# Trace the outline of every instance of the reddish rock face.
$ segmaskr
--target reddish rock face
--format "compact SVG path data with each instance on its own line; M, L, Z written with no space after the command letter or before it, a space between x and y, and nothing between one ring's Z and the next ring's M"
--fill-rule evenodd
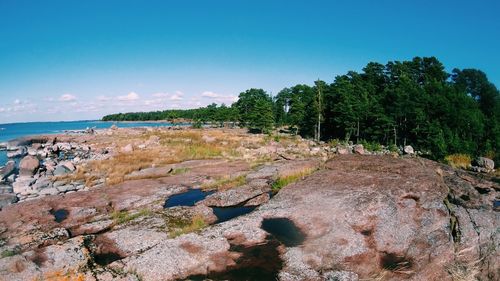
M294 272L300 268L298 260L302 261L304 266L311 267L317 272L325 271L330 267L355 272L362 279L384 276L385 280L428 280L449 279L448 267L456 265L466 254L468 263L480 260L481 275L485 278L498 277L494 266L498 267L498 250L485 254L499 242L499 235L496 229L499 224L499 214L493 210L491 203L498 194L498 185L491 182L478 180L471 176L464 180L465 172L456 171L434 162L422 159L343 155L328 162L325 170L316 173L302 181L284 188L265 208L282 208L286 204L286 213L309 234L299 254L295 253L286 271ZM481 193L477 190L480 186L485 189Z
M18 244L24 253L0 260L0 281L4 271L11 280L30 280L49 270L64 268L68 264L97 264L99 271L82 273L90 278L112 268L113 274L134 272L144 280L175 280L197 275L224 278L247 268L261 268L273 278L290 280L451 280L450 272L455 268L476 269L481 280L498 280L500 264L498 246L500 239L498 230L500 217L494 206L499 194L500 186L491 179L460 171L420 158L395 158L388 156L364 156L351 154L338 156L324 164L322 169L299 181L286 186L269 200L267 192L256 197L248 196L248 191L263 187L278 176L289 175L315 165L306 161L282 161L250 172L247 164L239 162L206 161L183 163L191 168L188 173L158 179L130 180L116 186L58 196L50 196L9 206L0 211L0 236L9 246ZM209 175L214 177L242 172L247 174L248 190L243 186L232 189L232 193L219 192L220 202L241 196L264 204L247 215L209 226L200 231L173 237L169 236L170 221L176 222L175 209L162 209L165 198L185 190ZM298 243L286 244L289 233L273 232L262 222L291 220L303 235ZM213 215L209 207L200 204L193 207L177 208L180 214L203 215L208 224ZM125 212L131 215L145 208L150 211L129 223L119 223L115 213ZM57 222L52 214L63 208L68 216ZM263 254L253 257L254 249Z

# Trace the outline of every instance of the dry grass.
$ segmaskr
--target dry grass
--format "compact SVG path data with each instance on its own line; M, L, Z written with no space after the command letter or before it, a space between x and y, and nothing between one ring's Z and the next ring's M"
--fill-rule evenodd
M453 154L445 157L445 160L448 164L454 168L458 168L465 169L469 168L471 166L471 162L472 160L470 156L465 154Z
M466 261L468 255L467 253L474 250L474 246L460 250L456 255L456 260L454 263L447 266L448 273L449 273L453 281L474 281L478 280L476 276L480 273L480 265L481 259L474 260L470 261Z
M474 262L462 263L458 262L449 266L448 267L447 269L453 281L475 281L477 280L476 276L480 273L479 262L480 261L472 261Z
M116 151L127 144L140 144L145 142L152 136L158 136L160 140L159 145L149 147L145 149L140 149L127 153L118 152L112 157L108 159L88 162L86 165L79 166L76 172L63 178L69 181L83 181L87 186L91 186L95 185L95 181L100 178L105 178L106 185L114 185L123 182L126 175L132 172L151 167L157 167L189 160L200 159L210 159L237 155L236 149L244 139L243 135L226 133L220 130L196 130L176 131L159 130L151 132L145 132L140 135L132 135L125 133L122 135L113 135L114 146ZM202 135L207 135L216 139L216 141L210 142L205 142Z
M175 229L168 234L172 238L178 237L178 236L189 233L198 231L204 228L208 225L205 220L203 216L199 215L194 215L196 216L192 217L191 221L189 224L183 225L176 229Z
M246 175L240 175L236 177L233 177L227 176L216 180L216 181L204 184L201 187L202 189L209 190L215 189L220 190L225 190L233 188L239 186L244 185L246 182Z
M314 168L308 167L303 169L287 175L279 177L272 185L272 190L277 191L286 186L290 184L298 181L313 173L313 172L317 170L316 168Z

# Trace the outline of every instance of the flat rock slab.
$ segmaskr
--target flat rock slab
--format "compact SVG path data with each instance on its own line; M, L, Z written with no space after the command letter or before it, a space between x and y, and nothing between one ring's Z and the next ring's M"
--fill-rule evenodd
M257 187L250 185L243 185L235 188L223 191L217 192L213 194L208 196L197 204L201 204L212 207L225 207L236 206L246 202L266 192L270 192L270 187L268 186L261 187L257 186Z
M274 237L262 229L263 220L288 219L305 235L301 245L275 246L280 264L276 278L280 280L363 280L383 277L387 280L450 280L449 268L460 262L472 262L480 259L478 279L498 280L500 234L497 230L500 220L499 212L494 210L493 201L500 196L498 184L424 159L416 158L393 158L389 156L364 156L351 154L338 156L324 165L324 169L282 188L278 194L249 214L209 226L202 230L173 238L167 237L168 228L161 216L139 219L123 226L113 227L109 232L97 235L109 243L103 246L117 250L121 258L105 266L126 274L133 272L145 280L177 280L193 276L225 271L234 266L242 255L242 250L268 243ZM113 187L61 196L57 195L5 207L0 213L1 237L12 244L31 245L36 248L61 247L68 241L62 230L66 227L90 224L117 210L132 211L156 204L161 208L166 198L203 176L214 176L247 171L239 164L227 162L227 166L199 166L185 174L158 179L129 181ZM40 275L40 267L22 255L0 259L0 269L6 270L9 280L29 280ZM261 184L247 185L218 193L210 204L239 204L256 193L255 200L264 194ZM258 170L249 182L260 179L269 180L283 169L283 175L296 173L305 167L304 163L294 165L283 161ZM55 262L50 268L63 268L63 261L78 264L86 259L77 254L67 258L54 258ZM68 218L60 223L53 222L50 212L61 208L69 209ZM14 259L23 259L24 270L17 272L8 271ZM452 218L459 223L451 226ZM53 244L43 244L40 239ZM39 275L28 275L32 271ZM77 206L83 209L70 209Z

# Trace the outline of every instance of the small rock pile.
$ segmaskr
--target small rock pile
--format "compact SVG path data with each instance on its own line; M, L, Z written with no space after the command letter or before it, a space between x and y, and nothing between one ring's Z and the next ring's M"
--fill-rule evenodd
M85 144L65 142L58 142L56 138L52 138L43 143L32 141L28 141L15 145L6 144L7 156L10 159L3 168L0 169L0 209L9 204L19 201L27 200L43 196L77 191L85 188L84 182L77 182L67 183L63 181L54 181L53 177L62 176L76 171L76 165L85 160L103 158L102 152L93 152L90 146Z

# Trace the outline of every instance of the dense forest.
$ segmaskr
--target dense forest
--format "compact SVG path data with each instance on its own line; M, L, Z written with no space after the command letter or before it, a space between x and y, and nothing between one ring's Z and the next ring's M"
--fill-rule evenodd
M268 132L275 127L288 126L302 136L324 140L337 139L356 142L369 142L387 145L412 145L437 160L449 154L462 153L473 155L486 155L498 160L500 156L500 93L483 72L475 69L453 69L452 73L447 73L443 64L434 57L416 57L410 61L391 61L385 65L373 62L368 63L363 69L361 73L350 71L345 75L337 76L331 84L323 81L315 81L313 85L297 85L281 90L276 96L272 96L261 89L250 89L239 94L239 100L230 106L213 104L203 108L183 110L168 110L156 112L115 114L103 117L104 121L168 120L178 118L192 119L202 122L237 122L253 131Z

